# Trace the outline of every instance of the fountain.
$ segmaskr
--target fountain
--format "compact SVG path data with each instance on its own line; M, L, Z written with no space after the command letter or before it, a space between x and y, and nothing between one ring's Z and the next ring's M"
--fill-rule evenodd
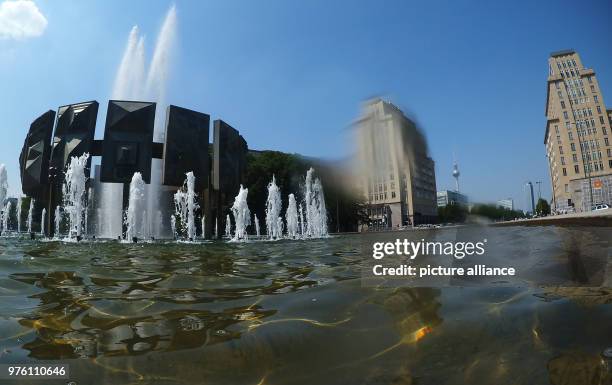
M328 235L327 224L327 215L322 184L319 178L313 179L314 169L310 168L307 172L304 189L304 202L306 209L306 227L305 232L307 237L314 238L324 237Z
M300 226L300 235L303 239L304 235L304 228L305 230L304 222L304 218L303 207L301 203L299 206L299 208Z
M144 202L144 189L145 185L141 173L137 172L133 174L129 189L129 194L128 207L125 213L125 222L126 230L125 239L129 242L145 236L144 231L144 227L146 223L145 219Z
M163 224L163 215L161 210L157 210L156 215L154 222L154 226L153 233L155 236L159 236L162 234Z
M276 184L274 174L272 180L268 187L268 195L266 205L266 222L267 234L269 239L280 239L282 236L282 219L281 215L282 205L280 189Z
M225 233L225 237L230 238L231 238L231 219L229 214L227 214L226 219Z
M205 226L206 221L206 217L207 216L203 215L201 221L201 238L204 239L205 237L205 232L206 224Z
M215 227L214 234L216 240L218 237L218 220L219 219L215 218Z
M185 193L182 188L175 193L173 198L174 200L175 213L173 215L175 218L175 220L177 235L182 234L185 227L186 220L187 216L187 209ZM176 221L179 221L178 224Z
M277 219L277 228L280 234L280 237L276 239L278 239L282 238L282 235L284 231L284 224L282 216L279 216Z
M175 215L180 218L180 224L184 233L188 240L194 240L196 236L195 216L195 212L199 207L195 200L196 195L195 190L195 177L192 171L191 172L186 173L186 179L182 188L174 194L175 210Z
M43 208L41 214L41 227L40 234L43 238L46 234L45 233L45 224L46 210L47 209Z
M60 239L61 237L60 231L61 221L61 206L57 205L56 207L54 221L54 238L56 239Z
M0 164L0 207L2 207L7 196L8 187L8 179L7 172L6 168L4 164Z
M314 222L316 227L313 232L317 237L324 237L328 236L327 213L326 209L324 193L322 183L318 177L315 181L313 190L316 204L314 212L316 213Z
M171 215L170 219L171 227L171 231L174 239L176 239L178 236L176 228L176 219L175 215Z
M82 236L83 230L83 221L86 210L85 201L85 185L88 177L85 173L89 154L85 153L79 157L72 157L65 174L65 180L63 188L64 209L69 215L69 228L68 237L78 239Z
M258 218L256 214L254 216L254 220L256 232L257 237L260 237L260 226Z
M134 26L130 32L127 45L120 63L115 79L111 98L121 100L148 100L156 102L158 111L163 111L165 107L165 90L170 70L171 61L176 39L177 23L176 8L172 5L166 15L158 36L148 71L146 71L144 39L140 34L138 27ZM121 202L116 198L122 196L122 185L115 183L101 183L100 207L98 221L99 236L113 238L121 233L122 223ZM146 233L159 237L163 231L161 220L154 223L156 216L151 214L160 210L161 182L161 161L153 158L151 169L151 183L145 186L144 194L145 210L149 213L147 223L143 227ZM154 141L163 143L164 121L163 113L157 113L155 118L154 131Z
M240 185L240 189L238 194L235 198L234 202L231 208L232 213L234 217L235 225L235 230L234 237L231 239L234 241L244 241L248 239L248 235L246 229L251 224L250 217L250 211L247 204L248 189Z
M9 222L11 206L11 202L9 200L4 207L1 217L2 221L2 228L0 232L1 233L8 233L9 229Z
M144 239L149 238L151 235L151 230L150 226L151 224L149 220L148 219L148 214L147 210L143 210L142 215L141 228L142 228L141 232L143 240ZM132 240L134 240L133 237Z
M17 218L17 232L20 233L21 231L22 217L21 219L22 213L22 197L20 197L18 198L17 207L17 214L16 212Z
M288 201L288 207L286 213L287 232L287 236L294 239L298 237L298 216L297 205L296 200L294 194L289 194Z
M27 227L28 233L32 234L32 229L33 215L35 199L31 198L28 212L27 221Z
M195 195L196 195L194 190L195 186L195 175L191 171L186 174L187 196L186 195L187 203L187 236L189 240L194 240L196 236L196 231L194 211L199 207L195 201Z
M1 213L0 217L2 217L2 222L4 222L4 216L9 217L5 214L6 210L4 206L4 202L7 196L8 187L8 178L6 168L4 164L0 164L0 208L3 208L3 212ZM3 225L2 231L7 231L8 229Z

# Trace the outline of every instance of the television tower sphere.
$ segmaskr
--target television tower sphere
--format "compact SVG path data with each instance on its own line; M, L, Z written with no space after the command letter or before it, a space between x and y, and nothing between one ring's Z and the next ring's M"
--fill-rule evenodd
M460 173L458 169L458 166L455 162L452 173L453 177L457 178L458 177L460 176Z

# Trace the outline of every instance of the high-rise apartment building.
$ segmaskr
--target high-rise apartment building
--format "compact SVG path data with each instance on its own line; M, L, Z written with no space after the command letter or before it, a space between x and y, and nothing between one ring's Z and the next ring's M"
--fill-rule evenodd
M375 227L392 228L409 225L435 222L437 218L436 189L434 162L428 155L425 137L420 133L413 121L406 117L400 109L391 103L377 98L364 104L361 117L356 123L357 158L355 164L357 182L368 205L368 214L371 222Z
M593 204L601 203L612 204L612 136L610 130L612 118L612 113L606 108L594 69L584 67L577 52L572 49L552 53L548 59L549 67L545 115L547 119L544 141L549 168L553 195L552 207L558 211L572 210L581 211L590 211Z
M457 191L445 190L437 191L437 206L442 207L446 206L450 204L462 205L467 207L468 203L468 199L467 196Z

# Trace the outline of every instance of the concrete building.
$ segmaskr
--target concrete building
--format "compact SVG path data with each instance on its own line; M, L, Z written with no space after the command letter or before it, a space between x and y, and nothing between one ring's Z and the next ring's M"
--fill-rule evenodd
M498 200L497 202L497 206L508 210L514 210L513 200L512 198L508 198L506 199Z
M449 204L458 204L463 205L467 207L468 201L467 196L457 191L447 190L437 191L437 207L443 207Z
M548 59L549 67L545 113L547 120L544 138L553 194L552 209L559 211L590 211L593 204L602 203L612 204L612 153L610 129L612 122L612 112L606 108L594 69L584 67L578 53L571 49L552 53Z
M377 228L396 228L402 226L433 222L437 221L436 188L434 162L428 155L426 141L414 122L405 116L399 108L388 102L377 98L364 104L361 116L355 124L356 141L357 151L354 174L359 188L368 204L369 223Z

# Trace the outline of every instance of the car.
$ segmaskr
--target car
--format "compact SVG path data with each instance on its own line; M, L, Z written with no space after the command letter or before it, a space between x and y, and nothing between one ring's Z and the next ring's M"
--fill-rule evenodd
M596 211L608 209L610 208L610 206L606 204L597 204L592 207L592 211Z

